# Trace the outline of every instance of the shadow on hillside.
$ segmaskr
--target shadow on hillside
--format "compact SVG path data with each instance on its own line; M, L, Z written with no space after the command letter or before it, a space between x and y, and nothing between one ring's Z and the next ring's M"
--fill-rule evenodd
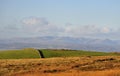
M36 50L38 51L41 58L45 58L42 51L38 49Z

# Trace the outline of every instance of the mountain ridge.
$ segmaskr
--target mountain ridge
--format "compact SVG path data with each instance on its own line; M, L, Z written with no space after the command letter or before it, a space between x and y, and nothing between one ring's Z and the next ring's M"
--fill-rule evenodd
M119 48L120 50L120 40L103 39L99 39L85 38L82 37L82 38L65 37L57 37L49 36L45 36L43 37L37 37L21 38L5 39L1 39L0 42L0 49L18 49L30 47L35 48L55 48L70 49L86 50L104 51L120 51Z

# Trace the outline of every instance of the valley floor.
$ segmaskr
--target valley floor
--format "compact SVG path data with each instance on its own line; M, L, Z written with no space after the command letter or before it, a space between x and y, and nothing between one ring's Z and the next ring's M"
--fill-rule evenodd
M79 57L65 57L51 58L35 59L1 59L0 62L0 76L84 76L82 75L87 76L120 76L120 56L83 56Z

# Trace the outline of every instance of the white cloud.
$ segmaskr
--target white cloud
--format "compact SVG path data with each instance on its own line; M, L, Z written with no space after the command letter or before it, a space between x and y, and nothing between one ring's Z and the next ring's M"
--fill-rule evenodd
M98 33L99 29L97 26L93 25L88 25L80 26L76 26L72 25L74 26L66 26L65 29L65 33L67 33L75 35L86 35L91 34Z
M5 37L9 36L7 37L11 36L16 37L22 36L20 37L24 37L28 36L26 37L32 36L30 37L41 36L64 36L79 37L97 37L101 38L99 37L104 38L102 37L106 38L110 37L113 38L111 37L116 38L120 38L120 34L119 36L120 29L117 28L117 29L112 28L104 26L105 27L101 27L97 25L76 25L69 23L68 23L63 26L58 25L60 24L54 24L49 21L45 18L35 17L29 17L27 18L23 18L19 23L12 25L10 24L9 26L2 28L0 28L1 33L0 34L1 36Z
M59 35L59 33L61 33L63 29L60 27L54 24L53 24L46 19L46 18L32 17L27 17L29 18L24 18L22 21L23 25L22 25L24 33L26 33L28 35L44 36L50 36Z
M38 25L36 24L47 25L49 23L45 18L33 17L27 17L29 18L24 18L22 21L23 24L28 25Z
M110 33L117 31L112 28L104 27L100 27L97 25L85 25L81 26L77 25L72 25L64 27L65 29L64 33L62 34L65 36L79 37L101 37L101 39L103 35L105 37L106 34L106 37L110 36Z
M107 27L103 27L101 30L102 33L107 33L111 32L111 29Z

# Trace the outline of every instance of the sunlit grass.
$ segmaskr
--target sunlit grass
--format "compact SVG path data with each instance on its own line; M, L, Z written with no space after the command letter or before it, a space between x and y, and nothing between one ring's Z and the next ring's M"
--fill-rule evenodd
M101 52L92 51L78 50L74 50L60 49L41 49L42 52L45 58L58 57L73 57L88 56L120 56L120 53L115 53ZM34 58L38 58L42 57L40 56L38 51L36 49L30 48L25 48L27 49L15 50L8 50L0 51L0 59L19 59Z
M120 55L120 54L111 53L103 52L87 51L83 50L61 50L63 49L59 50L55 50L47 49L42 49L43 55L44 53L45 58L56 57L74 57L78 56L76 57L83 56L116 56Z
M30 58L39 58L40 57L38 51L34 50L36 49L29 48L28 49L14 50L12 50L0 51L0 59L22 59L25 58L23 59Z
M51 58L29 59L1 59L0 62L0 75L3 76L9 76L7 75L14 76L84 76L82 75L87 76L119 76L120 74L120 56L94 56L90 57L86 56L83 56L79 57L63 57Z

